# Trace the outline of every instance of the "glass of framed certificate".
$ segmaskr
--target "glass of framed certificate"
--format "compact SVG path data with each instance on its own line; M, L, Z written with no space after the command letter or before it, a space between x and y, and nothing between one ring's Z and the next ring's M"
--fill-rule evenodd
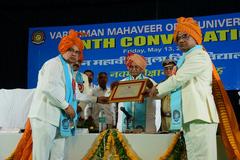
M143 93L146 87L147 82L146 78L145 80L138 80L120 81L118 84L118 86L115 86L115 87L111 93L110 97L109 98L109 102L123 102L132 101L136 101L140 102L143 101L143 97L142 93Z

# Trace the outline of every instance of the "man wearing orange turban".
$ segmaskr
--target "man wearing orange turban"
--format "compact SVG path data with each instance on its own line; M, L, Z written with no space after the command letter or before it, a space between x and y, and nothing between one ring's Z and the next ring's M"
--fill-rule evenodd
M78 36L80 34L74 30L70 30L68 35L62 38L59 44L58 49L61 54L58 56L51 59L44 63L44 64L39 72L37 87L34 95L32 105L30 109L29 116L32 129L32 137L33 143L32 158L33 160L48 159L64 159L64 148L65 138L57 138L60 126L60 117L62 112L67 115L70 119L74 119L75 115L75 109L74 104L75 100L74 95L67 97L67 93L74 93L75 87L71 85L74 83L70 65L78 60L83 51L83 43Z
M77 100L83 100L86 102L92 102L105 101L107 104L107 98L99 99L96 97L91 97L80 93L77 89L75 90L76 83L74 79L73 72L71 65L72 64L78 61L82 61L83 57L83 43L79 37L80 33L70 30L68 35L62 38L59 44L58 49L61 54L45 62L40 71L39 71L37 87L34 95L32 105L30 109L29 116L32 129L32 138L33 142L32 159L35 160L62 159L64 159L64 151L65 137L74 135L76 125L77 115L76 117L77 104Z
M142 129L143 132L151 133L155 133L157 131L157 127L155 124L156 105L157 103L155 99L154 102L151 98L147 98L143 103L131 102L127 102L119 103L120 108L119 106L118 116L117 127L120 131L124 132L128 129L133 130L138 129ZM149 79L149 81L151 85L155 85L156 83L155 81L148 77L144 76L145 68L146 70L147 63L146 59L142 56L138 54L130 52L128 54L125 59L125 63L128 69L129 73L129 75L121 81L136 80ZM129 124L126 124L126 116L123 111L122 113L121 107L125 107L123 108L133 117L132 121L129 122ZM159 115L157 118L159 118L160 114Z
M70 30L68 35L62 38L59 44L58 49L61 54L45 62L40 71L39 71L37 87L35 91L29 113L29 119L26 124L26 129L18 143L16 148L8 159L18 160L21 159L46 160L50 159L53 160L57 159L60 160L64 159L64 154L65 138L74 135L75 131L77 118L76 114L77 110L77 101L81 101L89 103L108 103L108 97L95 97L80 93L76 85L71 64L78 62L82 62L83 58L83 43L79 37L80 33Z
M181 124L183 128L186 145L188 160L217 160L216 134L217 128L219 122L218 115L212 93L212 70L213 72L212 62L208 54L201 45L202 41L202 35L201 30L197 22L192 18L186 18L182 17L177 19L177 24L174 33L174 40L184 55L180 58L177 63L178 68L175 75L173 75L163 82L158 84L155 91L154 87L149 95L154 95L157 90L160 97L170 93L172 94L179 91L180 96L173 100L180 102L180 108L171 108L174 118L171 120L176 123L182 115L182 119ZM173 113L181 113L175 115Z

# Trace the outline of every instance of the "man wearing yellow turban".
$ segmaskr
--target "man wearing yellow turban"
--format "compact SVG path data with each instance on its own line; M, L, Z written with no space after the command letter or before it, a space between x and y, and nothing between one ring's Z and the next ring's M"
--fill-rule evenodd
M151 98L147 98L143 103L133 102L127 102L119 103L118 112L118 116L117 127L120 131L124 132L128 129L133 130L137 129L141 129L144 132L151 133L155 133L157 130L158 126L156 126L155 122L156 106L157 102ZM148 79L153 83L151 84L156 85L155 81L148 77L144 76L145 69L147 65L146 59L142 56L138 54L130 52L126 57L125 62L129 72L129 75L121 81ZM129 127L127 124L126 115L122 112L121 107L125 107L124 108L133 118L133 120L129 122Z
M217 128L219 122L218 115L212 93L212 70L213 72L212 62L208 54L201 44L202 42L202 35L201 30L197 22L192 18L186 18L182 17L177 19L177 24L174 33L174 40L184 55L180 58L177 63L178 68L176 74L171 76L163 82L158 84L156 88L159 96L175 93L176 89L180 91L179 102L182 102L178 111L173 113L182 113L183 120L181 122L183 128L186 145L188 160L217 160L216 134ZM175 118L171 121L179 120L182 115L176 114ZM152 89L150 96L154 94L156 90Z

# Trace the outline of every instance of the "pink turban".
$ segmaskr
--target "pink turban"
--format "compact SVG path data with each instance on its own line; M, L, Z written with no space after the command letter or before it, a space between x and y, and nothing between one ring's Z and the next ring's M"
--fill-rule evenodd
M136 63L136 64L144 70L145 70L145 69L147 65L146 59L142 56L132 52L129 52L127 56L126 55L125 63L128 69L132 64L132 62Z

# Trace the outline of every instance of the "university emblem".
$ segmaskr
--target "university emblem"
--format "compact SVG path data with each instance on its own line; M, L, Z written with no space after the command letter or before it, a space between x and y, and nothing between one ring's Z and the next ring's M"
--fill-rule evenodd
M32 33L32 43L39 45L39 44L44 43L45 39L45 35L43 31L36 31Z
M173 113L173 118L175 122L178 122L180 119L180 112L178 110L174 110Z

